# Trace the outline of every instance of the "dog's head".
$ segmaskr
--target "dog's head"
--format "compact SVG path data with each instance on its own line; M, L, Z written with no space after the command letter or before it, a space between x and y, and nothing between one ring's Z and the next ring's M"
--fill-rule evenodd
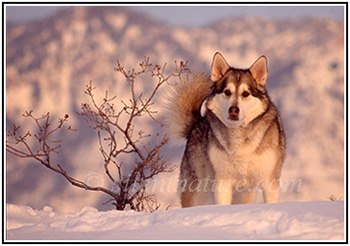
M212 66L211 77L213 84L212 95L206 100L204 108L201 113L204 114L205 110L209 110L215 114L227 127L234 128L242 126L243 127L247 126L250 122L260 115L265 112L268 106L268 97L265 88L267 77L267 61L265 55L258 58L249 69L237 69L230 67L224 58L219 52L214 55Z

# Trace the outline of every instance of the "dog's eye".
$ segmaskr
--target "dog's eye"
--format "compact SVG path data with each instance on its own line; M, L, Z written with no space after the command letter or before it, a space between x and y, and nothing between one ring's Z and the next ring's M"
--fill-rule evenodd
M224 95L226 96L230 96L231 95L231 91L229 89L225 89L227 90L224 90Z
M246 91L242 93L242 96L245 98L251 95L250 94L250 93Z

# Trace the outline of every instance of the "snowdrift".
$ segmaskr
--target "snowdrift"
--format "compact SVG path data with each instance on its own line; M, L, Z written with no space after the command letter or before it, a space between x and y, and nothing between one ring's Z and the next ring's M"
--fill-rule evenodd
M92 207L85 207L74 213L55 213L52 208L47 206L40 210L35 210L27 206L7 204L7 231L6 240L110 240L234 240L333 240L344 240L344 201L321 201L319 202L302 202L271 204L255 204L224 206L215 205L165 211L157 211L153 213L140 213L132 211L118 211L114 210L101 212Z

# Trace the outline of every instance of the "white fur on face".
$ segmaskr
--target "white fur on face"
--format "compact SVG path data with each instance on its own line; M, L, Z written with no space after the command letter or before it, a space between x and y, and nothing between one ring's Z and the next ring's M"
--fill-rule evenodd
M229 89L231 92L231 96L227 96L223 93L218 94L214 96L211 100L208 101L207 105L208 109L212 111L219 119L220 121L230 128L235 128L239 127L241 123L241 118L237 121L231 120L229 118L229 108L234 104L238 101L237 100L235 96L236 90L236 88L233 83L229 83L225 89Z
M240 118L242 115L243 119L242 126L244 127L246 126L253 120L265 111L263 104L263 103L260 99L251 95L245 98L241 95L246 91L250 93L249 89L247 85L248 84L242 84L239 88L239 95L238 106L240 110Z
M251 95L251 94L247 97L243 98L242 94L246 91L250 93L248 86L246 84L242 84L237 88L238 92L236 96L236 88L233 83L229 83L225 89L229 89L231 91L231 95L227 96L223 93L215 95L212 99L207 102L207 108L213 112L219 119L223 123L230 128L236 128L241 126L246 127L251 121L264 112L263 102L258 98ZM240 111L237 121L229 119L229 109L232 105L236 104Z

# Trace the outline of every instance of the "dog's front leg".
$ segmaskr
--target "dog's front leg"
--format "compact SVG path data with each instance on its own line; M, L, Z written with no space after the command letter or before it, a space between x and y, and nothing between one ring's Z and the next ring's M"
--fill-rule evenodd
M230 205L232 200L233 185L231 181L229 180L220 179L218 180L217 178L215 185L215 198L216 204L221 205Z
M279 185L279 180L277 179L270 181L263 187L262 186L264 202L267 203L278 203L279 201L279 192L280 188Z

